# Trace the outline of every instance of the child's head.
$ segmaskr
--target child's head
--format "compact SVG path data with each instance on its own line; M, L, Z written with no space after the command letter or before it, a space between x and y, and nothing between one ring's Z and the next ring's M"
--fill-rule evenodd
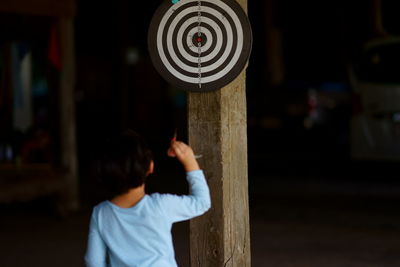
M138 134L131 130L127 130L115 138L111 139L106 143L98 161L96 162L95 173L106 188L110 198L126 193L132 188L136 188L144 184L147 176L152 172L152 154L142 138Z

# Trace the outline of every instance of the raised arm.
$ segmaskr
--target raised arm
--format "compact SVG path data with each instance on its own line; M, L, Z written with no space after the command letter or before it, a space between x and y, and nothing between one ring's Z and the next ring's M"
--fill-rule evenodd
M189 195L182 196L170 195L162 195L163 200L161 202L162 207L168 217L172 218L173 221L180 221L190 219L206 212L211 206L210 192L203 172L200 168L193 151L191 147L182 142L173 140L167 154L172 157L176 157L182 164L186 172L186 178L189 184L189 188L190 192Z

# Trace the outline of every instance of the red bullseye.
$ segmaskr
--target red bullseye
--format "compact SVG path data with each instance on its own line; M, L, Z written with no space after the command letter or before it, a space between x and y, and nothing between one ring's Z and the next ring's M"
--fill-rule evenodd
M197 33L192 35L192 42L193 46L198 47L204 47L207 42L207 35L202 32L201 33Z

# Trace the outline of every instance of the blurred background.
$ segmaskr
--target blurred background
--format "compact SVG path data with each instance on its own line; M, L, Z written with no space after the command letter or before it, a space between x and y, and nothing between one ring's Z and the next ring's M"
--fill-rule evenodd
M400 187L397 170L400 156L400 25L397 16L400 4L387 0L328 0L322 1L248 0L248 14L253 29L254 43L247 73L249 184L253 266L400 266L400 216L398 212ZM82 266L91 207L101 199L101 194L90 176L90 163L104 139L127 128L132 128L145 136L155 155L157 171L149 182L148 191L183 193L187 190L183 174L176 162L166 157L165 153L174 129L178 128L178 138L187 139L186 93L167 84L154 69L147 50L147 33L151 18L161 1L28 0L13 0L0 2L0 238L0 266ZM174 229L178 264L188 267L188 223L180 223Z

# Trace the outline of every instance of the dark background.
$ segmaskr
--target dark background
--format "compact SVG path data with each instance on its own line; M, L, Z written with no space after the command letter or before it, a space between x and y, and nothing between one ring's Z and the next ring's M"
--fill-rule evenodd
M253 266L399 266L399 184L396 160L354 159L351 155L350 123L357 103L348 73L348 66L359 57L366 43L374 38L399 34L398 5L392 1L382 0L384 33L374 30L372 1L324 0L291 1L287 0L266 1L248 0L248 12L254 35L253 49L247 72L249 187ZM106 1L79 0L75 22L76 68L76 109L81 209L65 218L55 213L51 198L42 198L27 202L0 205L3 218L1 249L9 255L2 266L27 266L26 261L34 262L29 266L61 266L60 257L66 266L79 266L85 246L90 209L100 199L96 186L90 176L90 163L105 138L127 128L132 128L145 136L155 155L157 172L149 182L148 191L183 193L186 189L183 175L176 162L166 157L165 152L175 128L180 139L187 140L186 93L167 84L153 67L147 49L147 32L153 13L162 1L138 1L126 0ZM8 26L14 14L1 14L0 18L1 30L9 36L25 36L40 43L46 43L49 18L35 19L36 26L28 19L16 19L13 27ZM185 267L188 261L187 224L177 226L175 230L178 261ZM313 121L311 97L318 96L320 117ZM44 29L41 35L28 34L21 29L26 22L36 29Z
M381 35L374 30L372 1L292 1L248 1L249 17L253 29L254 43L247 73L247 85L249 157L260 157L265 160L304 161L306 165L318 165L307 163L318 161L329 162L350 161L350 121L354 107L354 98L348 75L348 67L360 54L366 42ZM108 134L129 127L142 132L157 152L165 150L169 138L176 126L183 139L186 134L185 92L176 89L166 83L157 73L151 63L147 49L147 30L154 11L158 7L158 2L140 3L122 0L104 4L87 1L78 2L78 12L76 20L77 86L78 99L77 103L78 137L81 161L85 162L94 144ZM328 107L322 107L322 118L311 126L306 126L305 122L310 115L309 96L311 90L332 104ZM393 36L399 31L395 17L396 5L389 1L383 1L383 24L388 33ZM126 64L126 58L129 51L137 52L138 60L133 64ZM269 63L276 53L279 63ZM273 31L280 33L273 36ZM279 36L279 42L274 41Z

